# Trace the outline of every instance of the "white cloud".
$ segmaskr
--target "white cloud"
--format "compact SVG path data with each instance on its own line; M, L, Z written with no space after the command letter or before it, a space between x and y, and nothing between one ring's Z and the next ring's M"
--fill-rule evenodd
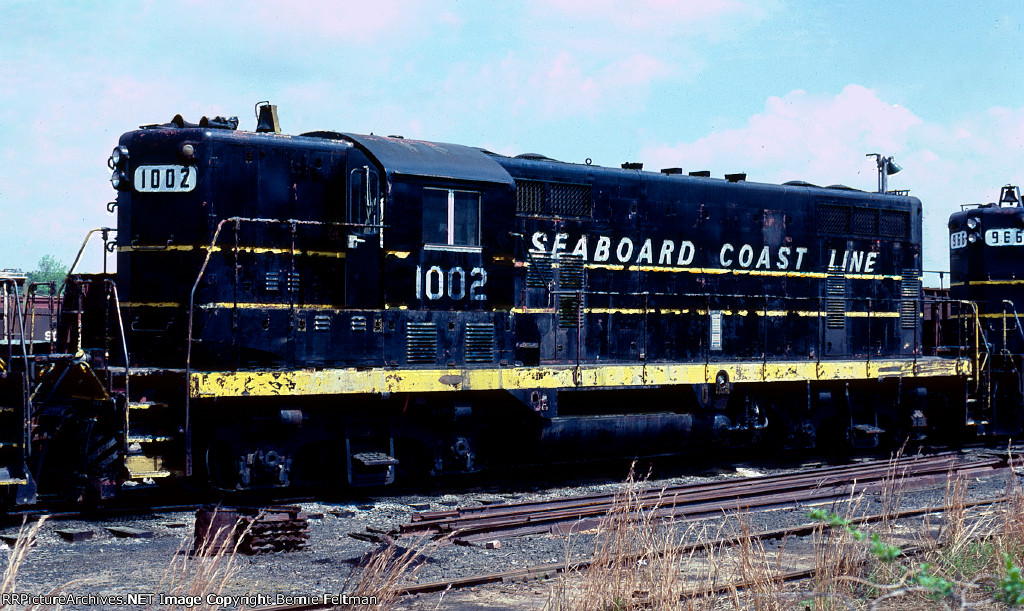
M764 111L751 117L743 128L715 132L694 142L658 145L644 150L644 157L655 165L688 167L694 169L711 169L718 173L745 170L755 179L770 182L781 182L797 179L826 184L850 181L850 172L867 167L864 155L871 152L887 154L899 153L903 149L909 130L922 121L908 110L887 104L872 91L858 85L851 85L835 96L812 95L800 90L767 100Z
M893 155L905 170L889 179L890 189L908 189L923 201L925 213L925 269L947 269L946 224L949 214L958 210L960 204L995 200L1002 183L1024 183L1024 109L992 108L948 126L926 121L909 109L884 102L874 90L851 84L835 95L814 95L799 90L767 100L763 111L751 117L743 127L714 133L692 142L648 145L640 157L651 167L681 166L689 170L710 169L715 176L744 170L753 181L778 183L796 179L823 185L839 183L869 191L875 190L877 177L874 161L865 157L866 152Z

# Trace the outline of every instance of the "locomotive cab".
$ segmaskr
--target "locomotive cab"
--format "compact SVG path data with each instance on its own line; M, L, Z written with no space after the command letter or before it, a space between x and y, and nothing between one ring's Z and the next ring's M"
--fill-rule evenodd
M960 303L961 334L973 345L982 366L973 390L977 398L971 399L982 417L968 418L968 424L978 423L991 427L999 434L1019 434L1022 424L1017 410L1024 392L1021 356L1024 352L1024 327L1021 318L1024 313L1024 275L1020 264L1024 257L1024 210L1018 186L1006 185L1001 190L998 202L967 206L951 216L948 223L951 279L951 298Z

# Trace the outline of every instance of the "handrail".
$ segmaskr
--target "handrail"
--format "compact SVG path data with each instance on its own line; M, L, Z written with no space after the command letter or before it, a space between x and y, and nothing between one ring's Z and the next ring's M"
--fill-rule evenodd
M0 279L0 284L10 283L13 288L15 306L18 311L18 319L20 331L20 340L25 372L22 376L22 423L21 440L23 456L27 457L31 455L30 432L30 426L32 418L31 401L32 376L33 371L30 365L29 356L26 344L26 333L23 308L19 301L17 282L12 278ZM8 344L10 355L13 360L13 341L9 339Z
M73 262L66 273L57 292L58 297L64 294L65 289L71 276L74 272L81 260L83 253L94 233L101 233L105 241L110 232L117 232L117 228L102 227L89 230L80 247ZM58 321L62 320L63 312L63 299L58 299L58 308L57 317ZM106 269L106 249L104 249L104 269ZM81 338L79 335L79 344L77 348L81 350Z
M23 378L23 403L27 408L30 393L32 372L29 362L29 356L26 345L26 333L23 310L20 301L17 282L13 279L9 278L2 278L0 282L5 284L9 283L13 287L13 291L18 314L18 319L20 331L20 340L22 351L22 356L25 363L25 374Z
M125 360L124 388L125 398L125 444L127 444L128 428L128 404L131 400L130 387L130 362L125 329L121 312L121 308L116 283L110 279L104 279L105 287L109 287L114 298L114 302L122 344L123 355Z
M210 245L190 292L188 318L185 375L185 429L186 461L185 476L192 476L192 435L190 406L191 390L191 358L193 339L193 331L195 304L195 294L209 264L220 236L221 231L225 224L230 222L236 224L236 229L243 222L291 225L292 229L297 225L326 226L348 227L353 226L367 226L348 223L330 223L292 219L283 220L278 219L253 218L236 216L222 219L216 227Z
M1024 341L1024 327L1021 322L1018 314L1012 301L1003 299L1003 304L1008 304L1013 312L1014 317L1018 331ZM1004 337L1004 348L1006 343ZM1004 310L1004 317L1005 315L1005 308Z
M973 314L974 348L974 366L975 386L976 390L980 390L981 380L981 370L987 363L988 359L991 354L991 346L987 338L987 334L981 324L980 314L978 306L976 302L965 300L959 300L959 304L969 306ZM982 362L979 347L980 343L983 343L985 348L985 363Z

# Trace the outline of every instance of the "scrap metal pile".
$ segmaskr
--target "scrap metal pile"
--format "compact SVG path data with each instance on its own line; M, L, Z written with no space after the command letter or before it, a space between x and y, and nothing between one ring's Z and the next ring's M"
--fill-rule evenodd
M239 507L234 508L220 507L205 507L198 510L196 515L193 554L202 555L213 555L236 552L249 555L265 553L296 551L306 546L309 538L309 526L308 515L297 506L273 506L265 508Z

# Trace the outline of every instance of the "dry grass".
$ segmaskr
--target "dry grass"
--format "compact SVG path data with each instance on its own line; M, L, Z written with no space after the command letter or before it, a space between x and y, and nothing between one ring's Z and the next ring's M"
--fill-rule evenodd
M640 498L648 483L631 475L621 487L614 506L598 527L589 570L574 570L567 551L566 573L553 584L547 607L553 611L623 611L637 609L704 611L710 609L808 610L855 609L967 609L1006 608L1016 594L1024 605L1024 552L1024 492L1015 476L1009 477L1005 502L985 513L970 509L968 501L969 481L951 473L945 487L945 513L909 529L898 521L907 469L897 464L901 454L894 455L886 483L872 501L877 503L882 519L869 528L857 528L852 519L865 512L864 496L852 496L830 520L821 522L813 535L811 551L795 553L785 543L767 549L750 515L739 510L723 517L709 532L682 532L673 522L660 519L657 508L642 508ZM799 592L781 578L782 571L801 566L813 566L815 577L802 584ZM697 538L704 541L732 540L729 545L711 543L684 554L681 542Z
M613 507L601 522L596 533L593 555L585 571L575 569L567 549L566 571L554 584L547 605L553 611L623 611L637 609L680 609L698 611L723 608L777 610L790 608L790 598L779 576L785 542L778 551L766 549L747 513L739 510L727 516L714 527L679 529L671 519L664 519L659 511L672 503L660 494L656 502L644 504L641 499L649 489L645 478L637 479L632 472L617 493ZM695 540L708 542L702 546L683 546L684 542Z
M184 604L166 604L148 607L170 611L174 609L197 609L201 611L220 607L206 603L208 594L220 595L238 572L236 561L239 546L248 529L239 532L241 520L229 527L214 528L215 520L211 520L209 527L200 539L184 539L175 555L166 568L155 591L173 597L179 597L185 601L201 600L200 605ZM225 544L230 541L235 541L234 546Z
M157 591L184 598L199 596L204 598L200 606L180 606L192 610L219 609L219 605L209 605L206 598L208 594L222 594L232 583L238 572L236 561L239 549L253 524L258 522L258 517L243 530L238 531L242 522L237 522L232 529L221 528L204 534L200 541L184 541L178 553L165 572ZM421 565L425 550L419 545L403 549L391 542L373 551L368 552L352 572L342 591L352 603L344 605L346 609L373 609L378 611L390 609L399 597L402 585L412 578ZM171 610L180 607L163 605L160 609ZM216 521L211 519L211 530ZM234 541L233 546L224 543ZM194 549L190 555L187 549Z
M9 594L17 592L16 578L23 565L29 551L35 544L37 536L47 517L43 516L30 526L25 521L19 530L18 537L14 545L8 553L8 560L0 586L0 594ZM44 596L53 598L86 582L82 580L72 581L56 587L45 593ZM24 611L31 611L56 608L56 605L47 605L36 604L23 607ZM7 609L8 605L0 605L0 609Z
M400 547L391 541L366 555L346 582L344 589L345 594L360 601L346 606L345 609L390 609L401 596L402 587L411 581L422 566L430 550L435 548L439 543L426 543L422 538L419 542L407 548Z
M558 579L549 601L549 608L559 611L596 611L647 608L661 608L665 601L679 600L683 585L679 577L680 566L691 558L679 551L679 543L675 530L656 516L662 501L644 509L642 498L647 489L646 479L637 479L631 470L626 482L618 490L612 508L599 524L592 561L581 582ZM582 574L573 568L567 550L566 573L577 575Z
M767 611L779 611L790 608L791 604L785 588L784 580L779 576L783 571L782 565L785 552L785 541L777 552L771 554L765 547L764 541L758 536L747 512L738 509L732 520L725 522L737 531L732 535L736 542L730 553L726 554L721 549L719 555L729 559L732 565L732 573L744 587L741 591L738 587L731 587L728 594L735 609L755 609Z
M14 546L9 552L7 565L4 571L2 581L0 581L0 593L6 594L15 592L15 580L29 550L35 543L36 537L46 518L44 517L35 522L30 526L23 522L18 534L18 538Z

